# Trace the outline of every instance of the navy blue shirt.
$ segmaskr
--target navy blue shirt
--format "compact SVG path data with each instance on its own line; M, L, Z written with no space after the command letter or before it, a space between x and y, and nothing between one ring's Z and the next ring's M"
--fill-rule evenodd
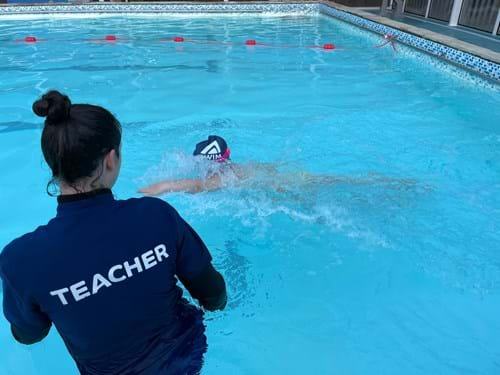
M177 277L183 281L193 279L211 264L211 256L200 238L169 204L156 198L115 200L109 190L88 198L59 204L56 217L46 225L11 242L0 255L0 275L3 280L4 314L11 324L26 334L35 337L54 324L82 374L156 374L187 373L186 365L200 359L207 346L201 310L182 299L182 291L177 285Z

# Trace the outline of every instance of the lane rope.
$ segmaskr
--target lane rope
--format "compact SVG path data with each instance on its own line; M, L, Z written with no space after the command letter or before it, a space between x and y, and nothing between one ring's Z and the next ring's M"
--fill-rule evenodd
M181 36L176 36L172 38L164 38L155 41L166 43L188 43L200 45L212 45L235 46L244 45L250 47L284 48L295 49L305 48L310 49L321 49L329 51L338 50L346 50L346 48L338 48L334 43L327 43L320 45L307 45L303 46L297 45L275 45L275 44L259 42L254 39L248 39L243 42L231 42L209 41L203 41L186 39ZM110 43L130 41L134 39L120 38L115 35L110 34L100 38L87 39L87 41L97 43ZM384 34L382 37L384 41L379 44L374 46L374 48L381 48L390 44L394 51L397 51L396 44L396 36L389 34ZM48 41L44 39L39 39L34 36L27 36L21 40L16 40L16 42L33 43Z

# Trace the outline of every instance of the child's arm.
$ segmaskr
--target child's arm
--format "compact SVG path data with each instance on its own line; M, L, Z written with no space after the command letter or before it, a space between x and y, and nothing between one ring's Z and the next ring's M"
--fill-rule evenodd
M177 192L198 193L204 191L211 191L220 189L222 186L222 182L219 175L215 175L205 180L199 179L166 180L140 189L139 192L149 196L154 196L170 192Z

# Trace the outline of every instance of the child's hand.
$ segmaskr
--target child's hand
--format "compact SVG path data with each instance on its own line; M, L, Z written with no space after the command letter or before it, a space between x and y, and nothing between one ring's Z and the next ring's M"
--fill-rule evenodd
M163 193L184 192L189 193L196 193L200 192L204 190L203 181L199 179L182 179L178 180L168 180L157 183L141 189L138 191L148 196L155 196L159 195Z
M160 184L156 184L145 187L144 187L138 190L138 192L143 194L146 196L155 196L161 194L164 190Z

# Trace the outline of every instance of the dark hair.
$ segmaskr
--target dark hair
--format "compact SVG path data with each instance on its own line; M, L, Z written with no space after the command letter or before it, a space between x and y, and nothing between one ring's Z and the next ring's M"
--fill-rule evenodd
M61 180L73 187L80 179L91 176L95 172L103 158L110 151L114 149L118 155L121 141L121 126L118 120L107 110L99 106L87 104L71 104L69 97L54 90L48 92L38 100L34 102L32 108L34 113L41 117L46 117L41 140L41 144L44 157L52 172L52 179L49 183L48 187L55 181Z

